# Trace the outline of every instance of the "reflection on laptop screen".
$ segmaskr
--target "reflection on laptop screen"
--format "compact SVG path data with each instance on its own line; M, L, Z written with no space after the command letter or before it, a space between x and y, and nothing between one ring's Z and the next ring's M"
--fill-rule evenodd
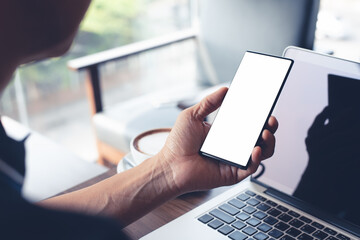
M353 224L360 226L360 151L360 64L313 53L291 49L286 52L285 57L291 58L295 60L293 68L273 114L278 118L279 127L276 137L277 142L274 156L264 162L265 172L258 180L283 192L296 197L340 218L344 219Z

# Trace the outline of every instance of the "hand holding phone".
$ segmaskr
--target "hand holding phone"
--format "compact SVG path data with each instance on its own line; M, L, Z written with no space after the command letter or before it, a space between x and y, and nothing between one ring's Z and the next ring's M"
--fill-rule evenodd
M293 60L251 52L246 52L228 91L219 110L207 136L200 150L201 155L215 159L243 169L246 169L251 158L251 153L274 108L283 86L293 64Z

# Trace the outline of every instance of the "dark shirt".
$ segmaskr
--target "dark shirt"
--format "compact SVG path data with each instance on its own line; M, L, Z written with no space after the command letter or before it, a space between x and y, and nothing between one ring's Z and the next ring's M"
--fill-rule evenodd
M128 239L121 231L121 226L114 220L101 217L84 215L70 212L46 209L35 205L24 199L21 195L21 185L12 179L6 172L0 171L0 239ZM16 141L8 137L0 121L0 160L4 162L9 166L22 175L25 173L25 151L24 144L25 140L21 141Z

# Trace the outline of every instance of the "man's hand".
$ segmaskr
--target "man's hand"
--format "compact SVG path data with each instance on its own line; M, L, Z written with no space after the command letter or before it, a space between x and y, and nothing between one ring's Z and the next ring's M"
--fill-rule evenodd
M214 160L201 157L198 152L210 128L203 120L208 114L219 108L228 88L222 88L204 99L198 104L183 111L179 117L169 136L163 149L155 156L146 160L136 167L107 179L90 187L42 201L42 206L81 212L88 214L114 216L125 226L138 219L165 202L183 193L199 190L203 190L225 185L235 184L255 172L261 160L269 157L273 154L275 141L273 134L277 128L277 122L275 118L270 118L267 129L262 134L262 139L258 141L259 146L255 147L252 153L252 161L246 171Z
M270 118L266 129L263 131L262 136L252 153L252 159L246 171L199 155L199 150L211 126L204 121L205 117L215 110L220 106L228 88L222 88L203 99L200 103L183 111L180 115L168 138L164 147L159 154L159 158L162 166L167 169L171 169L171 175L168 180L170 186L174 186L175 190L180 194L198 190L203 190L225 185L229 185L237 183L256 171L261 161L272 156L274 152L275 140L274 134L278 126L277 120L273 117Z

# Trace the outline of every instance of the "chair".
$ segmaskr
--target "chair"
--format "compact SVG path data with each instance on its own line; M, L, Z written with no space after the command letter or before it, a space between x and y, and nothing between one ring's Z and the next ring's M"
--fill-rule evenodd
M163 127L171 127L181 110L176 103L182 99L188 99L195 98L204 87L230 81L234 75L242 56L246 50L250 50L277 55L281 55L283 50L290 45L311 49L313 47L319 0L300 0L296 1L280 0L198 0L199 15L193 28L181 31L165 36L135 43L80 58L69 61L68 65L70 69L77 71L85 71L88 97L91 109L93 124L96 132L99 155L99 162L105 164L116 164L129 149L129 143L131 138L141 132L152 128ZM99 67L110 61L114 61L173 45L178 45L186 41L194 41L196 48L196 60L198 72L198 85L181 90L177 89L171 91L146 95L116 105L103 108ZM176 104L165 104L161 106L154 106L153 101L161 99Z

